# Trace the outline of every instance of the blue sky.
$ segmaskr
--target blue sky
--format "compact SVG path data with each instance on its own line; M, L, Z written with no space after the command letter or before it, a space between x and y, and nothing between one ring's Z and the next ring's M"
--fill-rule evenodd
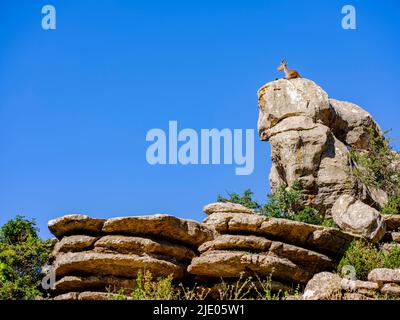
M287 1L198 1L110 1L68 0L48 2L44 0L1 0L0 5L0 225L19 214L36 219L43 238L51 237L46 226L49 219L69 213L82 213L97 217L166 213L198 220L203 220L202 206L215 200L216 195L251 188L258 200L263 201L268 190L268 174L270 166L268 143L255 140L255 170L251 176L235 176L235 165L171 166L151 166L146 161L146 132L153 128L167 129L169 120L177 120L179 128L229 128L256 129L258 113L256 91L263 84L281 75L276 70L279 60L284 57L305 77L313 80L323 87L332 98L354 102L369 111L383 128L393 128L392 136L399 137L400 47L400 1ZM45 32L41 27L41 7L47 4L53 4L57 10L57 30ZM346 4L353 4L357 11L357 30L341 29L341 8Z

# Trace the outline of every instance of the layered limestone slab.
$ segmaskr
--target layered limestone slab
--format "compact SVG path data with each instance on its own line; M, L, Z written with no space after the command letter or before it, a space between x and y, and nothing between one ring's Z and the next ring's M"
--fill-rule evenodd
M395 214L393 215L388 215L384 216L388 232L389 231L400 231L400 214Z
M241 275L245 277L257 275L261 277L268 277L272 275L274 279L297 283L306 283L313 275L289 260L278 257L271 254L253 254L244 252L224 251L220 251L210 251L203 254L199 257L193 259L191 265L187 268L190 273L201 276L219 278L237 278Z
M210 214L218 212L230 212L247 213L251 214L255 212L252 210L240 204L233 203L229 202L215 202L217 203L212 203L207 205L203 207L203 211L207 214Z
M326 252L336 255L342 253L353 240L358 238L358 236L341 231L338 229L318 226L290 220L263 216L259 215L249 215L234 213L215 213L205 219L205 224L214 228L218 232L224 234L236 234L241 233L259 235L307 248L314 248L320 252Z
M111 276L106 277L102 276L65 276L56 282L54 290L59 293L62 292L68 292L91 291L106 291L107 289L122 288L127 291L134 289L136 285L136 281L133 279L120 278Z
M117 299L119 296L116 294L102 292L98 292L87 291L83 292L72 292L60 295L57 296L52 299L54 300L110 300ZM127 297L126 298L127 300L131 300L133 298Z
M196 247L200 245L204 242L212 239L213 235L212 231L205 226L193 220L180 219L176 217L164 214L155 214L157 215L137 216L112 218L106 221L102 230L106 233L114 233L153 236L177 242Z
M54 271L58 277L69 275L96 275L103 276L108 275L120 277L135 278L140 270L148 270L155 276L167 276L171 275L175 278L182 278L185 273L185 267L179 264L164 260L157 259L148 255L135 255L88 252L78 252L76 253L67 253L58 255L54 263Z
M351 195L341 195L332 207L332 216L334 220L342 230L348 231L365 237L374 242L377 242L381 240L385 234L386 230L386 225L385 221L377 210L367 205Z
M95 219L90 217L86 215L74 214L66 215L62 217L48 221L48 226L49 230L59 239L66 235L71 235L96 234L101 232L105 219Z
M288 259L293 262L300 265L305 269L313 273L331 269L333 266L332 260L328 256L306 249L296 246L276 241L272 241L262 237L242 235L219 235L214 240L205 243L199 247L199 252L204 252L208 250L238 250L254 252L271 252L277 256Z
M178 261L189 261L196 256L196 253L192 250L184 246L160 240L155 240L147 238L115 235L110 235L100 238L94 245L94 250L100 252L106 252L108 251L126 254L141 254L145 253L159 255L164 255L175 259Z

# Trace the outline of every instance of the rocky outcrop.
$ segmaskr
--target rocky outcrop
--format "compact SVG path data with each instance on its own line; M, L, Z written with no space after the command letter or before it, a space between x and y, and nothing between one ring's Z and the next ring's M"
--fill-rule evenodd
M341 229L360 235L374 242L377 242L381 240L385 234L386 228L386 224L384 219L377 210L367 205L354 197L350 195L341 195L335 203L332 209L332 218Z
M258 91L259 110L258 129L261 139L270 141L271 148L271 158L273 163L270 174L270 184L273 191L279 186L291 186L295 181L299 181L305 191L303 202L316 208L319 212L329 214L333 205L341 195L350 195L369 204L379 205L374 200L371 192L367 192L351 175L352 164L349 160L349 147L362 150L367 149L369 142L369 130L374 130L377 134L381 134L381 130L370 114L352 103L329 99L327 93L312 81L305 79L294 79L290 80L280 79L267 84ZM380 195L379 199L385 199Z
M202 255L194 258L188 268L189 273L196 275L200 279L211 281L222 277L232 281L241 277L253 276L266 277L272 276L273 280L293 287L299 284L304 285L311 279L314 274L327 270L332 270L334 266L334 258L346 249L351 242L359 237L335 228L329 228L283 219L267 217L256 214L233 212L215 212L206 217L204 224L215 231L215 238L204 243L197 249Z
M171 276L176 280L181 280L188 276L187 267L191 260L198 255L197 247L206 241L213 239L213 230L195 221L182 219L167 215L157 215L126 217L106 219L95 219L81 215L69 215L49 221L49 230L59 238L53 249L51 270L57 279L52 291L52 295L58 295L58 299L74 299L78 300L101 299L109 297L105 292L110 288L117 291L122 288L125 292L129 292L135 287L135 280L139 272L150 271L154 278Z
M400 269L386 269L382 268L372 270L368 276L368 281L364 281L342 278L335 274L328 272L323 272L315 275L307 284L302 296L302 300L342 300L366 300L375 299L380 295L386 296L390 298L400 298Z

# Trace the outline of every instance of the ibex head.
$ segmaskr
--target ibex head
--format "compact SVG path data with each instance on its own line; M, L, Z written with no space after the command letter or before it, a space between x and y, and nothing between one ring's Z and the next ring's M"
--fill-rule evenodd
M283 69L286 67L287 63L288 62L284 59L283 59L277 69L279 71L285 70Z

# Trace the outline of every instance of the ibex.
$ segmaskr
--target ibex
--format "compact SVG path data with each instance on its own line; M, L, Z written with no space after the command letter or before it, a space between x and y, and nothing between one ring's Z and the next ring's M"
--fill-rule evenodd
M297 78L301 78L300 74L296 71L288 68L287 66L287 62L284 58L284 61L283 59L277 69L278 71L282 71L283 70L285 74L285 79L289 80L292 79Z

